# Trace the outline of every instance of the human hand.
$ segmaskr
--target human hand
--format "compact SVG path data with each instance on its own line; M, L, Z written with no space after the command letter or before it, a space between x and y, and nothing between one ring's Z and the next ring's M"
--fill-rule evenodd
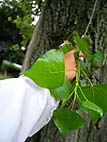
M71 80L75 78L77 69L76 61L74 56L75 52L75 50L73 50L69 52L64 55L65 69L65 74L69 80ZM84 58L84 57L83 53L80 52L79 55L79 57L82 61Z

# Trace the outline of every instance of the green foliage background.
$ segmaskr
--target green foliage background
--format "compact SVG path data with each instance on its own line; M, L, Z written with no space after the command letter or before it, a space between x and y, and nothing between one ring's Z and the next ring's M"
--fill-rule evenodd
M10 1L6 0L3 0L0 4L0 53L2 57L1 59L6 59L10 61L13 61L17 63L21 64L23 59L24 53L21 49L22 46L26 47L29 42L33 31L35 26L31 23L34 21L34 17L35 15L39 15L42 2L41 0L40 1L28 0L18 0L20 1L14 0ZM6 54L5 55L5 56L2 55Z

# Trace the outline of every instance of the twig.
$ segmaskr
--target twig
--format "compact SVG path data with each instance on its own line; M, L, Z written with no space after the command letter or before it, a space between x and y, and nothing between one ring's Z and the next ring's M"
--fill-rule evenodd
M95 11L97 3L97 0L95 0L95 1L92 12L89 22L85 30L84 35L84 37L87 33L89 29L89 27L92 21Z

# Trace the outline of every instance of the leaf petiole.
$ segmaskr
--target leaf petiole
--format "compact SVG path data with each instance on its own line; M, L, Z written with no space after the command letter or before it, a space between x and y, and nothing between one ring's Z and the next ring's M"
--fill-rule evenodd
M81 69L81 70L86 77L91 86L92 90L92 93L94 102L95 102L94 89L93 84L83 69Z
M60 106L61 110L66 104L68 100L69 102L69 100L73 94L75 90L76 89L74 89L69 96L69 97L62 101L61 108Z
M79 90L80 90L82 95L87 102L88 100L84 94L80 86L78 86Z

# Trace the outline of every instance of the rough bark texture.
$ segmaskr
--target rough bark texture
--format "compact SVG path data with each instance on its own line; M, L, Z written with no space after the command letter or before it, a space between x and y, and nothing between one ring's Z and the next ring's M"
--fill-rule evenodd
M25 70L31 66L41 54L43 54L46 50L50 49L55 48L59 45L65 40L71 38L72 34L73 31L77 30L81 36L84 32L92 12L92 9L94 4L94 0L46 0L40 19L36 27L34 32L26 54L23 66L23 70ZM83 128L80 129L76 131L72 131L65 137L61 136L52 122L47 126L33 137L27 140L27 142L81 142L107 142L107 114L105 114L103 118L99 121L97 125L93 125L89 117L85 115L86 121L86 123ZM103 49L107 54L107 0L98 0L97 6L96 9L93 20L88 33L89 34L93 41L93 51L99 49ZM95 83L103 83L107 82L107 59L105 59L105 63L103 67L101 69L97 70L95 76L93 76L92 81Z
M70 38L72 34L72 31L76 30L77 31L82 34L84 30L84 27L86 27L88 20L88 19L85 12L87 7L86 4L86 0L81 0L81 3L79 3L79 0L78 1L72 0L73 1L69 0L47 0L46 2L43 10L39 21L35 29L30 43L28 47L28 51L27 51L23 67L23 70L27 69L32 64L33 64L36 59L47 50L49 49L56 48L65 40L68 38Z

